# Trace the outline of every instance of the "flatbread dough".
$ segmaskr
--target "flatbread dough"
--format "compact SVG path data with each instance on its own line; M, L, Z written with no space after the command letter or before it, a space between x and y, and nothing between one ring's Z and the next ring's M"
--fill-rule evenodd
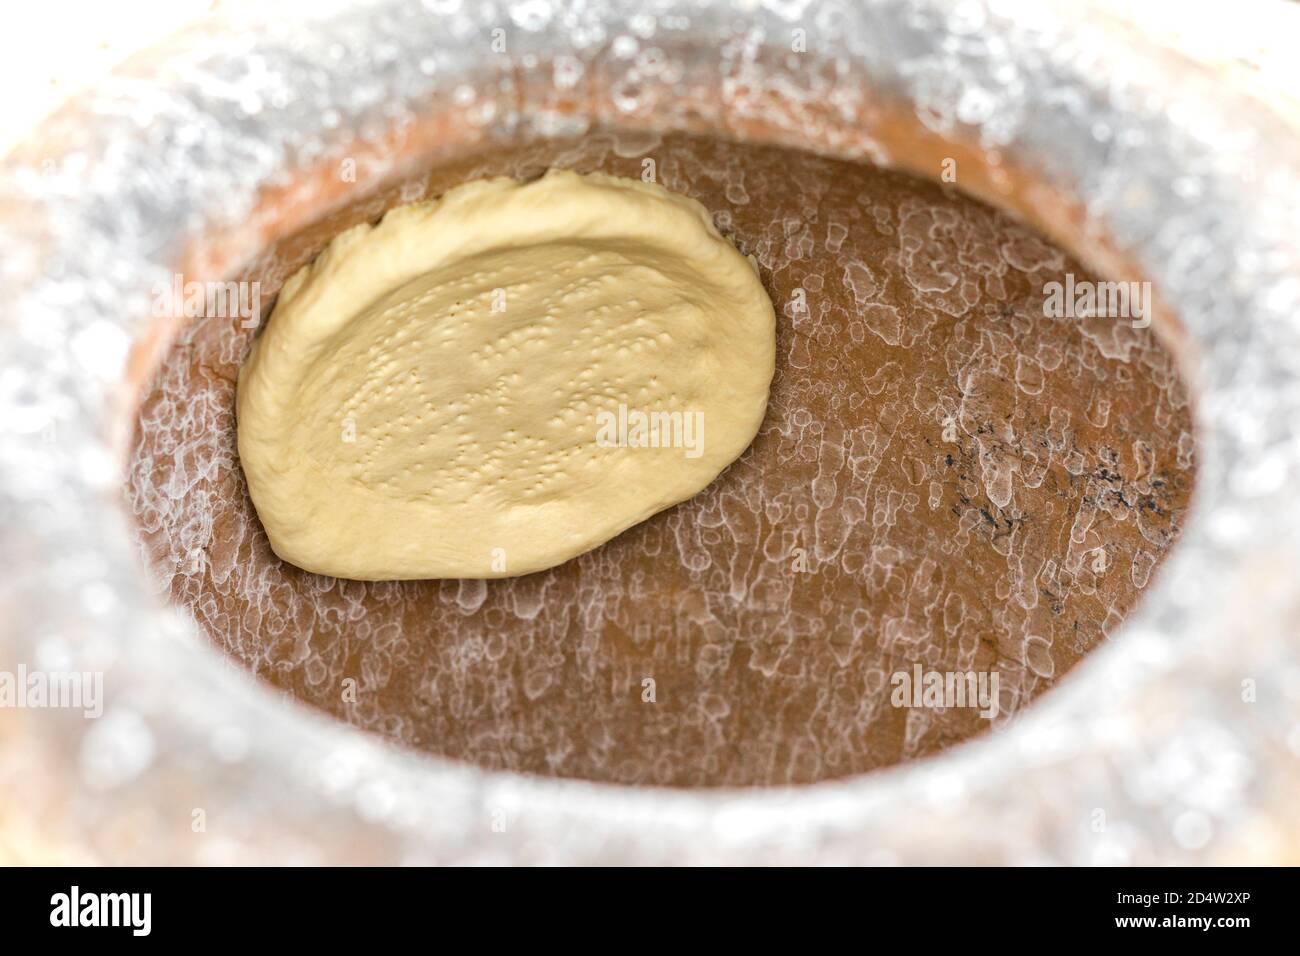
M507 577L550 568L607 541L629 527L703 489L750 444L764 416L775 363L775 314L752 263L720 236L702 205L650 183L554 170L530 184L497 178L463 185L436 201L395 208L376 226L352 227L285 284L271 318L241 370L237 396L238 448L254 505L278 556L308 571L361 580Z

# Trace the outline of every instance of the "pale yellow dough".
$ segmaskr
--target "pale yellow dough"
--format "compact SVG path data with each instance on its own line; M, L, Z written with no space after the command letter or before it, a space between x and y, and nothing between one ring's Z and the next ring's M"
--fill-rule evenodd
M703 206L654 184L554 170L528 185L500 178L463 185L436 201L395 208L376 226L360 225L338 236L313 264L292 276L240 373L237 401L238 446L251 497L277 555L313 572L355 579L496 578L543 570L577 556L704 488L750 444L764 416L774 367L775 314L753 264L718 234ZM672 414L703 425L703 440L660 419L660 447L631 447L651 437L636 426L635 412ZM621 404L629 428L610 433Z

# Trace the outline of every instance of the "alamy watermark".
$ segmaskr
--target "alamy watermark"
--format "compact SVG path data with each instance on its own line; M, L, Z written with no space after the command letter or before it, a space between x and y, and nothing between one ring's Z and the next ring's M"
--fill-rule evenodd
M234 281L186 281L182 274L176 272L170 281L157 281L153 287L153 316L160 318L239 318L243 328L255 328L261 313L260 282Z
M149 936L151 931L151 892L83 892L78 885L72 885L68 892L54 894L50 900L51 910L49 920L52 927L114 927L129 928L134 936Z
M934 708L979 708L979 716L990 720L998 716L1000 680L998 672L948 671L925 670L920 663L916 663L911 671L898 671L891 676L892 690L890 700L893 707Z
M20 664L16 672L0 671L0 708L63 709L79 709L87 719L99 718L103 712L103 672L74 672L31 670Z
M1066 273L1064 282L1050 281L1043 286L1044 297L1043 314L1049 318L1089 318L1096 317L1129 320L1133 328L1147 328L1151 322L1151 282L1125 281L1096 282L1089 280L1076 280L1073 273Z
M704 411L643 411L629 408L624 404L620 404L617 411L603 410L596 414L597 424L596 444L601 447L638 448L682 448L686 458L693 459L702 456L704 439Z

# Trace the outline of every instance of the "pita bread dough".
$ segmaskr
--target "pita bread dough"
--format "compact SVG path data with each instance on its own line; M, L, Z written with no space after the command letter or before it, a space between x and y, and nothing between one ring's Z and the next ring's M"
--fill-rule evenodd
M354 579L493 578L524 574L561 564L704 488L750 444L764 415L774 367L775 314L752 263L719 235L702 205L650 183L554 170L528 185L500 178L466 184L438 201L395 208L377 225L351 228L285 284L273 314L241 370L237 395L238 447L252 499L276 554L308 571Z

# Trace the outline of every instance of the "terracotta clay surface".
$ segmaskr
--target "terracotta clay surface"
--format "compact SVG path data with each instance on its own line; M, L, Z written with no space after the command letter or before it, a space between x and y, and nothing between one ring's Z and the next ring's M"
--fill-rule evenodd
M742 251L755 256L778 311L777 368L767 419L750 450L701 494L551 572L503 581L360 583L317 577L282 563L272 554L249 501L235 450L234 381L253 332L236 319L196 319L168 355L141 407L127 494L145 557L170 601L188 610L219 648L290 695L405 745L495 768L617 782L687 786L801 783L862 772L935 752L990 727L973 709L894 708L889 675L905 669L997 671L1003 721L1056 682L1129 612L1176 535L1194 480L1187 390L1153 332L1110 319L1044 319L1043 284L1086 271L1054 246L994 210L916 179L802 153L698 138L595 134L579 142L548 142L464 160L355 203L269 251L243 278L260 280L264 315L281 283L345 227L483 175L534 176L552 164L635 177L651 172L662 185L700 200Z

